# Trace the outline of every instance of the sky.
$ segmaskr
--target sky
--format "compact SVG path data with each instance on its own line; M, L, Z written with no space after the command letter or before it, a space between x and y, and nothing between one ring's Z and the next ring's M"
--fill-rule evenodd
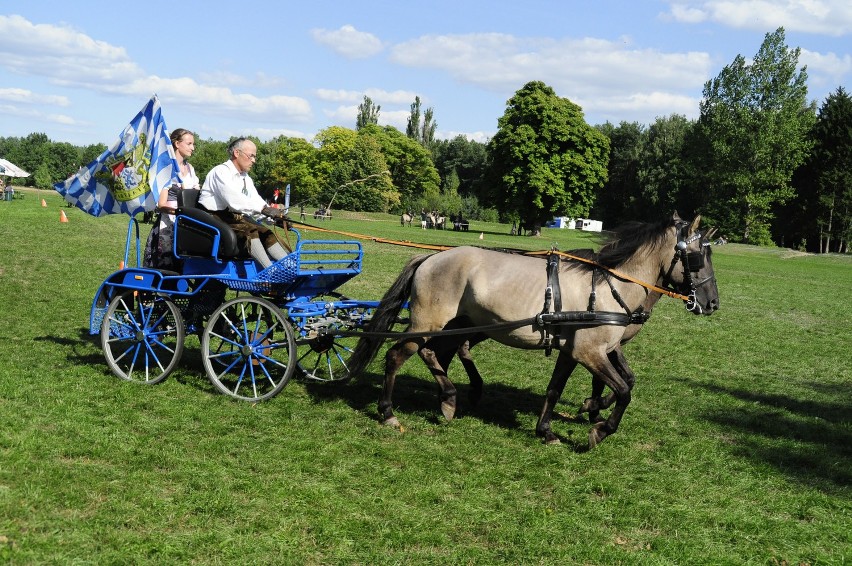
M416 95L424 109L432 107L440 140L462 135L483 143L493 136L509 99L530 80L540 80L582 108L587 124L634 122L649 125L657 118L677 114L697 119L703 86L738 56L753 58L767 34L784 26L787 46L801 49L799 64L807 67L809 97L819 105L840 86L852 92L852 3L848 0L427 0L350 0L148 1L124 3L98 1L0 0L0 137L23 137L35 132L76 145L113 144L120 132L155 93L159 98L168 128L186 127L202 139L225 140L238 135L253 135L264 141L281 135L311 139L318 132L332 125L354 128L358 107L367 95L380 108L379 123L404 130Z

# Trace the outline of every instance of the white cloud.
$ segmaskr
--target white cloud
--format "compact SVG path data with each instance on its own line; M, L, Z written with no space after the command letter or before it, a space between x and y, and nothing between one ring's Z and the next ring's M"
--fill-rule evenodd
M102 41L97 41L68 27L46 24L34 24L19 16L0 16L0 65L18 74L44 76L60 84L116 84L142 76L143 72L128 56L125 50Z
M487 143L493 136L495 132L484 132L480 131L472 132L444 131L438 130L435 135L436 139L447 140L452 140L460 135L471 141L475 141L481 143Z
M372 88L364 91L337 89L318 89L314 92L318 98L325 101L334 102L343 102L362 103L364 96L368 96L375 104L409 104L413 103L417 94L412 91L403 90L389 91Z
M842 36L852 32L852 4L847 0L697 0L672 2L670 14L674 20L685 23L697 23L705 21L712 21L735 28L751 29L765 31L783 26L785 30L837 36Z
M65 107L69 106L70 102L67 97L59 95L46 95L38 94L26 89L14 88L0 88L0 101L30 104L41 104Z
M426 36L393 46L391 59L404 66L436 68L445 71L458 81L505 94L512 93L531 80L540 80L553 87L557 94L581 105L586 112L607 109L606 102L616 102L620 110L631 109L638 113L661 110L660 115L684 112L687 100L697 108L697 102L688 98L685 93L700 89L709 76L712 64L709 54L699 52L667 53L651 49L630 49L626 43L591 38L569 39L519 38L504 34L470 34L462 35ZM612 92L629 93L618 99L613 99ZM666 109L666 103L674 105Z
M57 84L88 89L95 92L146 97L156 92L163 101L170 101L174 106L192 107L203 113L213 115L227 115L233 118L272 122L289 121L304 122L312 118L311 106L306 99L282 95L262 96L235 92L229 87L238 84L245 88L247 81L251 86L268 85L273 79L260 73L248 81L239 76L220 73L208 76L212 82L202 84L190 77L161 77L148 74L129 58L125 50L91 38L68 27L43 24L35 25L20 16L0 16L0 65L19 74L41 76Z
M336 30L314 29L310 32L316 42L327 46L340 55L350 59L367 58L379 53L383 48L381 40L371 33L358 31L353 25L345 25Z
M814 91L834 91L836 87L843 84L852 73L852 55L839 56L834 53L824 54L802 49L799 58L799 64L807 67L809 88Z
M38 121L63 125L64 126L84 126L89 125L63 114L47 113L31 108L23 108L13 105L0 104L0 115L12 116L18 118L24 118L31 121Z

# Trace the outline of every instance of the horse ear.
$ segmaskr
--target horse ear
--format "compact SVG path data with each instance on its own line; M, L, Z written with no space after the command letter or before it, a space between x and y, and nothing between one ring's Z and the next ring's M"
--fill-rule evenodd
M675 210L673 213L672 218L672 222L675 223L676 223L682 220L681 219L677 211Z
M695 217L695 218L692 222L689 228L689 233L691 234L696 232L697 231L700 224L701 216L699 215Z
M717 228L713 227L708 232L705 237L708 241L711 239L713 235L717 232Z

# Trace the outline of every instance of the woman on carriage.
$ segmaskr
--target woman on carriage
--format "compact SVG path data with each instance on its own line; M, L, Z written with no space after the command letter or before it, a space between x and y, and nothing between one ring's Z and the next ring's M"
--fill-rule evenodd
M178 192L184 189L197 189L200 185L199 179L193 167L187 160L194 153L195 145L194 133L182 128L178 128L169 135L179 167L179 175L181 182L172 184L167 190L161 191L157 208L159 212L149 236L146 246L143 261L143 266L181 272L182 262L174 256L173 251L174 210L178 205Z

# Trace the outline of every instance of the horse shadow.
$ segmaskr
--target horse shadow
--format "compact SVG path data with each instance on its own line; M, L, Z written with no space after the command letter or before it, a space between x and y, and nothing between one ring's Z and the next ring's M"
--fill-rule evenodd
M473 418L502 429L528 431L531 437L535 436L535 423L540 413L544 400L544 394L497 382L485 382L482 397L475 405L469 399L470 386L466 383L455 383L458 402L454 420ZM383 376L377 373L366 372L346 384L331 384L306 381L304 385L307 392L316 402L342 401L352 409L378 421L377 402L381 393ZM433 425L443 424L447 422L441 414L439 406L439 387L432 378L401 374L397 376L394 390L394 407L398 408L397 415L403 423L407 418L420 418ZM561 441L576 451L585 451L588 445L586 433L589 423L587 419L555 413L552 420L578 424L584 427L579 438L559 436Z
M809 384L823 399L830 395L834 400L822 401L795 398L785 395L762 393L683 378L673 378L695 388L702 388L715 394L729 396L744 402L744 406L735 412L722 408L706 410L702 417L720 428L738 434L731 444L731 451L738 456L768 464L794 480L814 486L815 477L823 480L821 487L831 483L838 488L845 488L852 484L852 430L849 426L852 421L852 406L847 402L852 396L852 384L839 384L831 387L816 383Z
M68 362L75 365L99 366L103 366L103 354L99 344L99 335L90 335L88 327L82 327L77 330L78 337L75 339L53 336L38 336L34 338L35 341L50 342L66 348L67 352L65 357Z

